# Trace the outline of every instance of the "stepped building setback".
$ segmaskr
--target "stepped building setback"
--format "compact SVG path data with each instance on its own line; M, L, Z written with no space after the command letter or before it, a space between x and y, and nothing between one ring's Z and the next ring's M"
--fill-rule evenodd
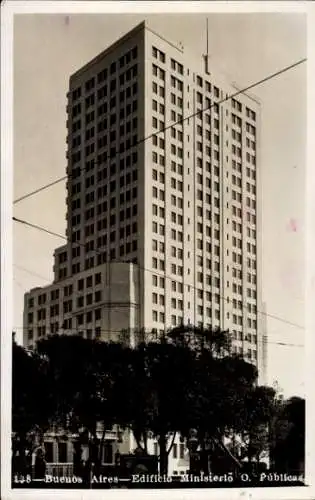
M67 111L67 244L55 251L54 282L47 287L33 289L25 295L24 320L24 346L30 347L50 333L81 333L84 337L118 338L122 331L132 334L143 329L159 333L181 323L211 325L232 332L234 350L259 367L263 367L265 353L259 312L261 308L260 179L259 155L260 105L257 99L245 93L225 99L240 90L214 69L208 56L198 59L155 33L143 22L85 65L70 77Z

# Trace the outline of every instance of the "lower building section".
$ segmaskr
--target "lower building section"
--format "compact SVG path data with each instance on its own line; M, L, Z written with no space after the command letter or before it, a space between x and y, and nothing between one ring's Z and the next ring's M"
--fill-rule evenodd
M49 483L50 478L63 478L84 477L84 472L87 468L91 473L115 475L129 475L137 472L142 473L159 473L159 448L157 440L152 438L148 439L146 453L138 445L130 430L122 430L116 426L106 432L104 437L102 426L98 425L96 436L92 437L87 431L72 433L52 428L43 435L34 435L28 439L28 445L22 450L20 441L13 436L12 459L12 474L19 474L21 469L33 479L45 477ZM177 434L167 440L170 450L168 458L168 474L172 476L183 475L189 471L189 453L183 438Z
M103 340L119 340L123 333L139 330L139 273L138 266L132 263L112 262L94 268L42 288L36 288L25 294L24 303L24 332L23 345L28 348L33 348L37 341L44 338L48 335L57 333L72 334L80 334L87 339L95 336ZM134 342L131 337L130 342Z

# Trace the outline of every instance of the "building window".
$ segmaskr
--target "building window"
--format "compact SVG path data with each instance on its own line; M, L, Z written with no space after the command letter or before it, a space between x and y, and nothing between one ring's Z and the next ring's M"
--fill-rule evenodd
M61 463L66 463L68 462L67 457L67 443L63 442L59 442L58 445L58 462Z
M108 464L113 464L113 447L111 443L106 442L104 445L103 462L103 463Z

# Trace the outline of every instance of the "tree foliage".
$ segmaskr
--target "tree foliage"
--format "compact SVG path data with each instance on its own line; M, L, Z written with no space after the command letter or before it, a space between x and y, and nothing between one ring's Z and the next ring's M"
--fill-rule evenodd
M271 453L273 466L277 471L303 472L305 456L305 399L297 397L293 397L278 404L271 431Z
M170 434L179 431L179 422L185 418L189 411L187 395L191 392L192 375L195 366L193 352L186 345L174 345L164 340L160 342L143 343L136 347L134 354L134 361L132 374L133 382L129 400L133 408L130 425L140 445L140 438L143 442L146 450L146 438L149 432L158 439L160 447L160 468L162 473L167 472L167 455L171 449L167 450L167 441Z
M50 380L47 375L46 364L37 353L29 352L19 345L13 339L12 350L12 451L13 469L24 474L29 465L29 461L32 453L37 444L41 441L43 434L49 427L51 423L53 412L52 401L49 396L50 390Z
M25 436L37 426L44 432L51 423L76 432L84 432L96 448L96 462L100 465L106 430L116 427L132 430L138 444L147 453L148 436L158 439L160 450L160 473L166 473L168 469L168 455L171 449L175 433L179 433L189 441L193 431L196 437L202 458L200 466L207 473L209 468L209 452L214 457L218 448L238 463L231 449L225 448L224 439L228 436L241 435L243 440L243 457L259 459L261 452L269 446L271 440L275 458L284 457L293 445L299 447L298 457L304 456L304 401L294 398L280 408L272 388L257 386L257 369L239 357L231 354L231 339L226 331L180 326L170 331L155 342L142 342L132 349L123 343L111 343L85 339L79 336L53 335L39 342L36 353L28 353L22 348L13 343L13 430Z
M243 450L242 457L247 458L249 463L254 457L258 463L262 452L268 449L270 427L275 410L275 400L276 394L274 389L266 386L256 386L245 396L243 416L240 418L238 430L239 430L243 439Z

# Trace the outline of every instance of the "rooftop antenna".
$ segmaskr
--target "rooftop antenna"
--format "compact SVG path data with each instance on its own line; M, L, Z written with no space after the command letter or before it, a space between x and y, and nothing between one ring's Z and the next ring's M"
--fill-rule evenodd
M208 18L206 18L206 54L208 58L209 55L209 44L208 29Z
M208 18L206 18L206 54L204 55L205 69L206 74L210 74L209 67L209 35L208 22Z

